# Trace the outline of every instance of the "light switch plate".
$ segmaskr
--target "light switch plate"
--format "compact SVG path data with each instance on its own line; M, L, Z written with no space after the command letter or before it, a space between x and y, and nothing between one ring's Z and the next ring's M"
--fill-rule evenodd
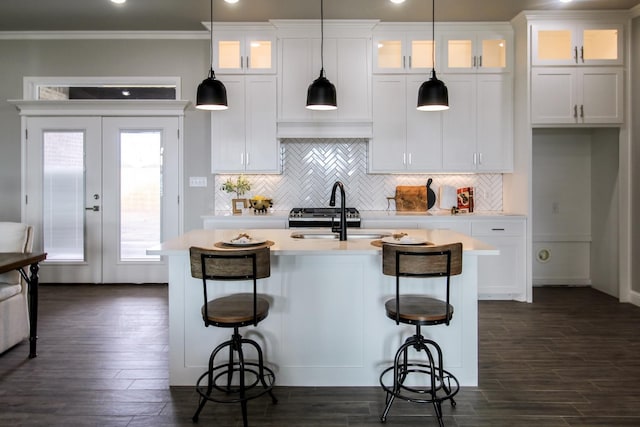
M189 177L189 186L192 187L207 187L207 177Z

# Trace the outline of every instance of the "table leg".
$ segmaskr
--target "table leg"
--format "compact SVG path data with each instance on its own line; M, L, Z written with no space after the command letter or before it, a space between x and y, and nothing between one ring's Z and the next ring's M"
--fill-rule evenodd
M37 355L36 349L37 333L38 298L38 276L39 264L35 263L30 265L30 278L28 282L29 290L29 308L30 330L30 335L29 339L30 345L29 354L29 358L35 358Z

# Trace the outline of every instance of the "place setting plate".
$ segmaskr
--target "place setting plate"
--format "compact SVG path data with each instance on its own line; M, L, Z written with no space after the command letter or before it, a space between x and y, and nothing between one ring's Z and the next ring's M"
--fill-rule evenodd
M406 235L398 238L391 236L384 237L380 240L384 243L394 244L399 245L421 245L430 243L425 238Z

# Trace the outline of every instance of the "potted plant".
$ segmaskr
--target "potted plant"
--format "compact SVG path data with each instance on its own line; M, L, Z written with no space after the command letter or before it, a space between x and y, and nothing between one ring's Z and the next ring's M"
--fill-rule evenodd
M247 200L243 198L239 198L251 189L251 184L245 176L241 174L237 178L234 182L231 177L226 180L220 188L228 193L235 193L236 197L232 201L232 209L234 214L242 214L242 208L247 207Z

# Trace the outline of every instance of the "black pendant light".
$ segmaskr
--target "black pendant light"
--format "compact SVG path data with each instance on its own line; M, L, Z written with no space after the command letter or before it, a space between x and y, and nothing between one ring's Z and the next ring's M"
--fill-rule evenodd
M417 109L421 111L440 111L449 109L448 94L447 88L443 82L437 79L435 69L435 0L432 0L432 70L430 79L422 84L419 89L417 105Z
M313 110L333 110L337 109L337 99L335 86L325 77L325 73L323 65L323 49L324 45L323 22L323 0L321 0L321 68L319 77L308 87L306 108Z
M196 108L204 110L225 110L228 108L226 88L222 82L216 79L214 70L213 69L213 0L211 0L210 7L211 18L210 39L210 62L211 66L208 77L202 81L197 90Z

